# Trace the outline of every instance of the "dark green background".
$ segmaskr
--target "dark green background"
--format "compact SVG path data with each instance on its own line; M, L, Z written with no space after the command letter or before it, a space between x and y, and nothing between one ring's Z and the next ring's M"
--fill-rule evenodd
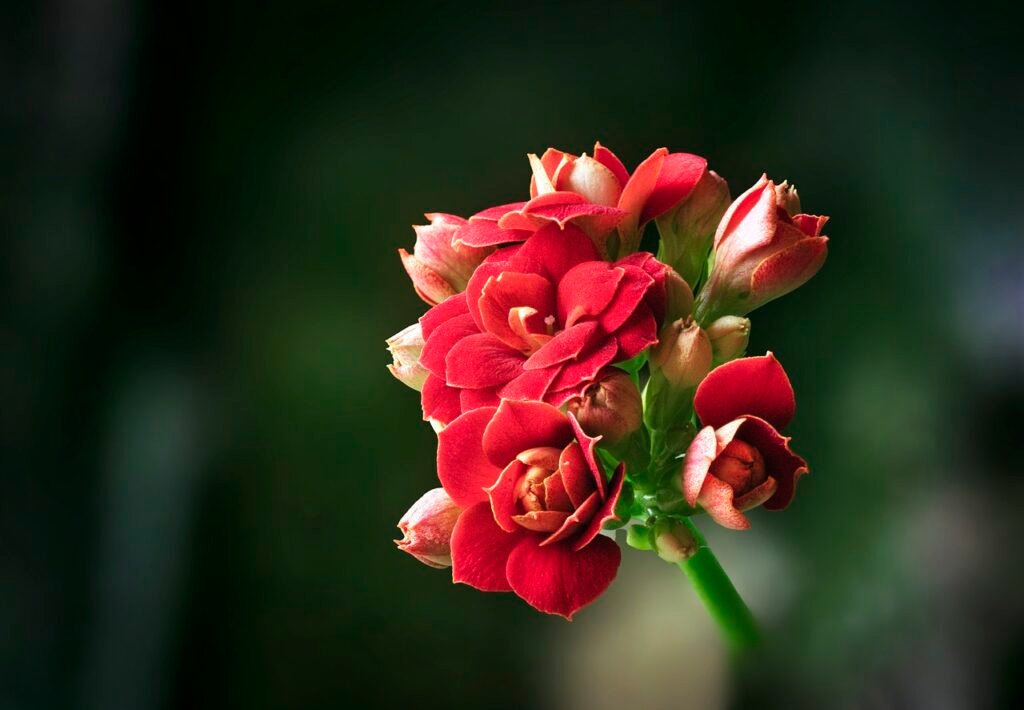
M1024 57L1009 7L960 6L955 14L863 2L727 4L508 5L477 15L466 3L351 7L298 0L272 6L62 1L7 8L0 13L0 213L3 277L0 283L0 708L323 707L603 707L974 708L1011 706L1019 694L1024 627L1020 564L1024 305L1021 193ZM763 172L797 183L806 211L829 214L830 260L809 285L755 313L751 352L775 351L790 373L799 397L793 444L812 464L792 507L781 515L755 511L750 533L711 532L721 558L768 628L770 644L760 657L733 669L681 575L652 557L629 551L617 584L573 624L536 614L511 596L477 594L394 550L395 521L434 479L434 434L418 417L417 397L388 376L383 340L422 313L395 255L425 211L462 214L522 197L528 184L527 151L589 150L598 138L632 166L658 146L704 154L738 195Z

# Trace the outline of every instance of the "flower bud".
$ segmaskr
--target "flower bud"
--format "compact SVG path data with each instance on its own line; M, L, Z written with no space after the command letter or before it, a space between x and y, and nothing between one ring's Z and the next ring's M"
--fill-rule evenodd
M694 297L690 285L684 280L680 274L670 267L666 267L665 272L666 298L666 309L665 322L670 323L680 318L684 319L692 314L694 303Z
M711 369L713 357L711 343L708 336L692 318L677 320L664 327L659 336L659 342L652 352L650 358L651 367L658 370L674 388L683 389L694 387L701 382Z
M715 362L720 364L743 355L748 344L750 332L750 319L736 316L724 316L717 319L707 326L706 331L711 343Z
M418 295L429 304L435 305L451 296L464 291L476 267L493 251L493 247L473 247L455 242L455 233L468 222L454 215L431 213L426 215L431 225L415 225L416 241L413 254L409 254L405 249L399 249L399 255Z
M420 364L419 360L421 352L424 346L424 340L420 324L416 323L409 326L385 341L393 359L393 364L387 366L389 371L402 383L417 391L421 391L428 374L427 370Z
M791 216L801 214L801 207L798 192L795 186L785 181L775 186L776 200L777 207L784 209Z
M640 393L628 374L616 369L589 386L582 395L569 401L567 407L568 412L574 415L585 432L593 436L601 435L606 444L616 444L641 427L643 412Z
M660 558L669 563L677 564L685 561L694 555L699 548L699 544L687 526L678 520L667 519L656 522L652 532L652 546Z
M696 283L701 275L719 222L729 204L730 196L727 182L713 171L708 170L701 178L691 194L674 209L658 218L656 223L662 239L660 255L665 262L671 265L690 283Z
M399 522L397 527L401 530L404 536L402 540L395 540L398 548L410 554L426 565L435 568L446 568L452 565L450 542L453 529L461 511L442 488L435 488L424 494L408 511Z

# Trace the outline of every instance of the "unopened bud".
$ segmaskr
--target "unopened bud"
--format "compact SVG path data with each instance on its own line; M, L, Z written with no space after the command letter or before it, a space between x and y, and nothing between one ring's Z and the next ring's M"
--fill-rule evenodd
M801 207L798 192L795 186L784 180L782 183L775 185L776 201L777 206L785 210L791 216L801 214Z
M675 388L684 389L697 386L711 370L713 358L711 343L706 333L692 318L677 320L664 327L659 336L659 343L652 352L650 359L651 366L659 370L667 381Z
M741 356L746 350L750 334L750 320L744 317L734 316L724 316L715 320L707 326L706 331L711 343L715 363L723 363Z
M387 366L390 372L400 381L415 390L421 391L428 374L427 370L420 364L419 360L424 344L424 340L420 324L416 323L409 326L386 340L387 346L393 357L393 364Z
M433 568L443 568L450 567L452 563L450 544L452 532L461 510L451 499L443 488L435 488L424 494L408 511L397 524L404 535L403 539L395 541L398 548L412 555L421 562Z
M614 370L588 387L582 396L569 401L566 409L574 415L585 432L593 436L601 435L607 444L617 443L642 426L643 411L640 393L628 374L619 370Z
M713 171L707 170L691 194L673 210L658 218L656 223L662 239L662 260L671 265L690 283L695 283L699 279L709 252L716 229L731 199L727 183Z
M655 524L652 534L652 546L660 558L672 564L677 564L685 561L694 555L699 549L699 544L687 526L680 521L668 519L659 521Z
M669 266L665 271L666 297L666 313L665 322L670 323L680 318L684 319L692 314L694 305L694 297L692 289L685 279L676 271Z

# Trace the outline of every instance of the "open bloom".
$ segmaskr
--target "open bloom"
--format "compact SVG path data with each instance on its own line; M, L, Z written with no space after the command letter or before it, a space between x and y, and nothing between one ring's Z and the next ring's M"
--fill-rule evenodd
M682 473L682 489L687 502L692 506L700 505L714 521L728 528L745 529L751 526L743 512L762 504L769 510L784 509L793 498L797 480L808 471L805 461L789 449L789 439L778 432L792 420L795 409L794 391L784 370L772 353L762 356L737 359L714 369L697 388L693 407L704 426L687 450Z
M476 247L454 242L454 238L459 228L466 224L466 220L453 215L437 213L430 213L425 215L430 221L430 225L415 225L416 241L413 254L409 254L405 249L399 249L399 255L418 295L429 304L434 305L464 290L475 268L494 249L487 247Z
M724 215L716 233L714 244L715 261L711 276L699 295L698 315L702 323L721 315L744 315L764 304L797 288L816 274L826 259L828 238L820 234L828 217L789 212L800 208L795 189L786 183L776 185L763 175L759 181L732 204Z
M550 147L542 156L529 155L532 172L529 201L508 204L490 208L471 217L468 224L456 235L456 241L469 246L489 246L522 241L545 224L574 225L590 236L602 257L630 254L638 249L644 225L672 209L691 194L707 171L705 158L687 153L671 153L665 148L657 149L630 174L616 155L597 142L592 156L578 156Z
M422 390L423 418L445 425L461 413L482 406L496 406L500 399L537 400L559 405L580 394L605 366L629 359L657 341L658 324L664 316L667 268L648 253L636 253L614 263L600 260L592 241L575 226L545 225L523 244L499 249L477 268L465 292L431 309L420 321L426 342L419 362L429 373Z
M609 482L595 458L596 439L586 435L572 417L545 403L504 401L497 407L484 407L462 414L439 434L437 463L440 481L454 502L465 510L456 522L451 541L453 580L486 591L512 591L540 611L569 617L599 596L615 578L621 553L615 541L599 534L605 522L616 519L614 512L624 481L624 466L620 465Z

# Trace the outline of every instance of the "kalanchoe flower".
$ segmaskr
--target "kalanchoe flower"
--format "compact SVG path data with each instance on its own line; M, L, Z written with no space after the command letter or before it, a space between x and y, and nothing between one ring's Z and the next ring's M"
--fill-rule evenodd
M585 432L593 436L602 436L602 445L615 445L643 426L643 413L640 393L630 376L623 371L612 368L587 387L581 396L570 400L567 404L567 411L573 414Z
M571 225L545 225L522 245L500 248L477 268L465 292L431 309L421 320L426 343L420 362L430 373L422 389L423 418L443 424L476 407L497 405L499 399L536 400L560 405L583 392L605 366L629 359L657 341L657 327L664 315L666 268L650 254L636 253L614 263L599 260L595 246L582 231Z
M671 210L657 218L656 222L661 239L659 258L672 267L689 283L697 283L702 274L718 225L730 202L730 193L726 181L713 171L706 171L690 195Z
M795 289L807 281L820 269L826 258L828 237L821 236L821 230L828 218L813 215L789 213L786 208L800 209L795 189L787 184L777 186L763 175L760 180L729 207L717 230L714 243L715 258L712 273L698 296L697 315L702 324L722 315L744 315L764 304Z
M422 563L435 568L444 568L452 566L450 543L453 529L462 511L452 500L443 488L435 488L424 494L407 512L397 524L403 535L403 539L395 541L399 549L412 555Z
M715 363L720 364L744 355L748 343L751 324L748 318L733 316L723 316L710 323L705 329L711 344Z
M639 165L631 175L613 152L597 142L592 156L577 156L551 147L541 156L529 155L532 172L529 201L491 208L473 216L455 239L465 245L488 246L522 241L546 223L572 224L590 236L602 258L627 255L638 249L644 225L673 208L690 195L706 173L706 159L688 153L669 153L666 148L660 148Z
M789 449L789 438L778 433L792 420L795 408L794 394L785 371L772 354L734 360L713 370L697 389L693 407L704 426L688 448L682 471L682 488L688 505L700 505L716 523L732 529L745 529L751 526L743 512L762 504L769 510L785 509L793 497L798 479L808 471L805 461Z
M476 267L493 249L489 247L475 247L453 242L457 232L467 221L451 214L430 213L425 215L430 221L430 225L417 225L413 227L417 236L413 255L402 249L398 250L404 267L411 279L418 295L429 304L434 305L464 290Z
M424 345L424 341L420 324L416 323L407 327L387 340L387 346L393 357L393 364L387 366L389 371L400 381L416 391L421 391L428 374L427 370L420 365L419 360Z
M446 491L464 511L456 523L451 542L454 580L484 591L513 591L537 610L570 618L582 607L596 599L615 578L621 553L613 539L599 534L605 523L616 519L614 512L624 482L624 467L620 465L609 482L595 458L596 439L585 434L574 419L541 402L504 401L497 407L484 407L462 414L439 434L438 475Z

